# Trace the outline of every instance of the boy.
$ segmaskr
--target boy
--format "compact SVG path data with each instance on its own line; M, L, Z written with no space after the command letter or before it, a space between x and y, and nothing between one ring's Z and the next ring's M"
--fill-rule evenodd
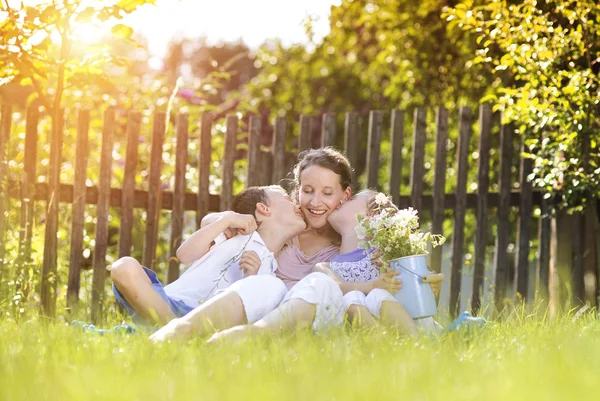
M285 285L273 275L278 266L273 253L280 250L288 240L298 235L306 226L301 214L290 198L280 186L248 188L234 198L231 212L224 212L220 218L191 235L177 250L177 257L183 263L194 262L175 282L163 287L153 271L142 266L134 259L126 256L112 264L111 275L115 297L133 317L134 321L145 320L164 325L173 319L185 315L201 304L209 307L205 322L215 327L223 325L228 326L241 320L250 322L257 320L277 306L285 294ZM234 284L245 277L261 281L260 292L247 290ZM216 296L231 298L227 305L232 307L217 311L210 310L210 300ZM252 257L251 252L247 256L242 253L253 250L260 259L260 267L256 271L244 258ZM223 233L227 229L240 231L241 235L227 239Z

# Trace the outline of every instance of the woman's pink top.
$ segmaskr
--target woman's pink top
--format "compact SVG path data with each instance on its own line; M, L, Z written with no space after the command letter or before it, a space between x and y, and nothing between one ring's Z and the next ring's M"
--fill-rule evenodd
M286 285L289 290L292 287L303 278L312 272L312 268L318 263L327 262L334 256L339 254L339 247L332 245L322 249L314 255L308 257L299 247L299 239L296 237L286 245L277 257L278 267L276 271L276 276L282 280Z

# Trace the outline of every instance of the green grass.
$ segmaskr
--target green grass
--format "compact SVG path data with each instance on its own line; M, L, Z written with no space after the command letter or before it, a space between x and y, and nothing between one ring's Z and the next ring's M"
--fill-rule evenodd
M229 344L205 345L199 338L184 344L153 345L142 335L122 336L118 335L100 336L61 324L44 325L37 321L19 324L5 320L0 323L0 400L247 400L518 400L600 400L600 325L592 313L575 320L566 317L549 321L539 316L514 315L501 324L493 322L484 330L474 333L455 333L437 338L405 339L382 331L366 333L339 331L320 336L305 333L279 338L261 338L236 345Z

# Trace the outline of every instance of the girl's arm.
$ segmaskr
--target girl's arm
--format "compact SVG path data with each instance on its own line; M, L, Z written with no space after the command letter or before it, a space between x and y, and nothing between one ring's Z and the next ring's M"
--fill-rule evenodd
M256 230L257 226L254 216L250 215L244 215L229 211L228 212L218 213L217 217L205 225L185 240L177 250L176 255L181 263L188 264L200 258L209 250L217 236L222 233L228 228L237 229L243 234L250 234Z
M369 281L349 282L344 280L331 269L329 263L319 263L313 267L312 271L326 274L334 280L339 285L344 295L345 294L351 291L359 291L367 294L372 290L376 288L380 288L393 293L397 292L401 287L401 280L395 277L398 273L398 272L391 270L381 274L379 278L375 280Z
M201 220L201 228L206 226L216 221L221 218L225 214L231 211L225 211L223 212L216 212L208 214ZM230 227L229 227L224 230L224 233L227 239L231 238L238 234L240 230Z

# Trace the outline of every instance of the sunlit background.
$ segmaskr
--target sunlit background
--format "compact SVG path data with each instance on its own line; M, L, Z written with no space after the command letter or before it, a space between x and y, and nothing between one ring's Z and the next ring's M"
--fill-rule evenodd
M339 4L340 0L255 0L251 1L241 0L158 0L155 5L142 6L138 11L125 17L122 22L133 27L137 35L147 39L150 53L155 56L165 56L169 41L187 37L206 37L209 43L243 41L249 48L256 48L268 39L278 38L286 45L307 41L304 20L311 18L316 39L322 38L329 30L330 6ZM90 42L98 41L107 31L107 27L102 27L92 24L84 24L78 27L77 32L80 40ZM24 0L25 5L43 4L49 0ZM7 0L10 6L18 7L22 0ZM94 5L94 0L84 0L81 6Z

